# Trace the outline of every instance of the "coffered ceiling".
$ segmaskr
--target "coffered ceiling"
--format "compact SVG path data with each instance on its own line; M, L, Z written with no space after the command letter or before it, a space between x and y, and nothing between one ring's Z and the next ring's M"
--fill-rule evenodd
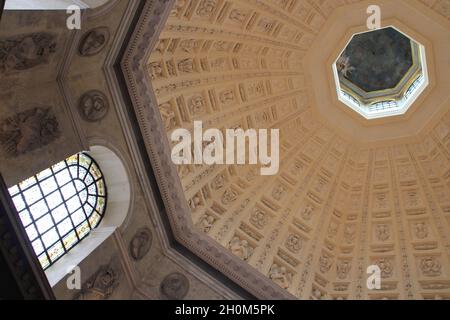
M448 1L380 1L384 25L392 25L411 35L426 47L430 85L405 115L368 121L338 101L332 69L332 65L352 35L365 29L367 1L233 0L179 0L163 2L153 10L149 3L143 13L122 64L128 86L176 240L258 298L349 299L417 299L443 297L450 298L449 228L450 218L450 177L449 54L450 50ZM279 128L281 137L280 172L274 176L260 176L257 166L219 166L193 165L175 166L170 159L171 148L170 135L175 128L193 129L193 120L201 120L207 128ZM381 266L383 282L382 290L372 291L366 288L367 267L374 264Z

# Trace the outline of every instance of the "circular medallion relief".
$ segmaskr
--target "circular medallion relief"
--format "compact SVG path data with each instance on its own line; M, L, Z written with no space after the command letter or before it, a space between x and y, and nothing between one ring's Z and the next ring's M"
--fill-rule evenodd
M131 257L136 261L143 259L150 249L152 244L152 234L149 229L145 227L138 230L130 242L129 248Z
M82 56L92 56L98 54L105 46L108 42L109 38L109 32L108 28L104 27L99 27L94 29L87 31L82 37L80 41L78 49L78 53Z
M162 295L166 298L170 300L180 300L184 298L187 294L189 289L189 281L186 276L180 273L177 272L167 275L161 283L160 287L160 291Z
M102 120L107 114L109 109L109 105L107 97L100 91L96 90L92 90L87 92L80 98L79 105L79 110L81 117L85 120L89 122L94 122Z

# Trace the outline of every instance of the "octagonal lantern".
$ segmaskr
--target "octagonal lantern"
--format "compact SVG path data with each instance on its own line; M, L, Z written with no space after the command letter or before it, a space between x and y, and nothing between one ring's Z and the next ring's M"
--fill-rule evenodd
M424 46L392 26L382 29L354 34L333 64L333 71L335 79L337 92L340 101L367 119L373 119L404 114L425 89L428 84L428 78Z

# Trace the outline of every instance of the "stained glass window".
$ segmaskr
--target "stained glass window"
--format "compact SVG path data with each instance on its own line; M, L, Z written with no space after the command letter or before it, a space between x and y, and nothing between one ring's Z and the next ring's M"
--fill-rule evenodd
M44 270L49 267L88 235L91 230L98 226L105 212L107 195L105 180L97 163L86 153L82 152L68 158L10 188L9 191L23 225L36 254Z

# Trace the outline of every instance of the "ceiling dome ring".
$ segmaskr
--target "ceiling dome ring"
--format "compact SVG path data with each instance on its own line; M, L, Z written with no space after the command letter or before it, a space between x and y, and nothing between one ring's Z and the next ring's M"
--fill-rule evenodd
M395 27L390 26L377 30L354 34L332 66L338 98L343 103L367 119L382 118L405 113L416 99L428 85L428 76L424 46L404 34Z

